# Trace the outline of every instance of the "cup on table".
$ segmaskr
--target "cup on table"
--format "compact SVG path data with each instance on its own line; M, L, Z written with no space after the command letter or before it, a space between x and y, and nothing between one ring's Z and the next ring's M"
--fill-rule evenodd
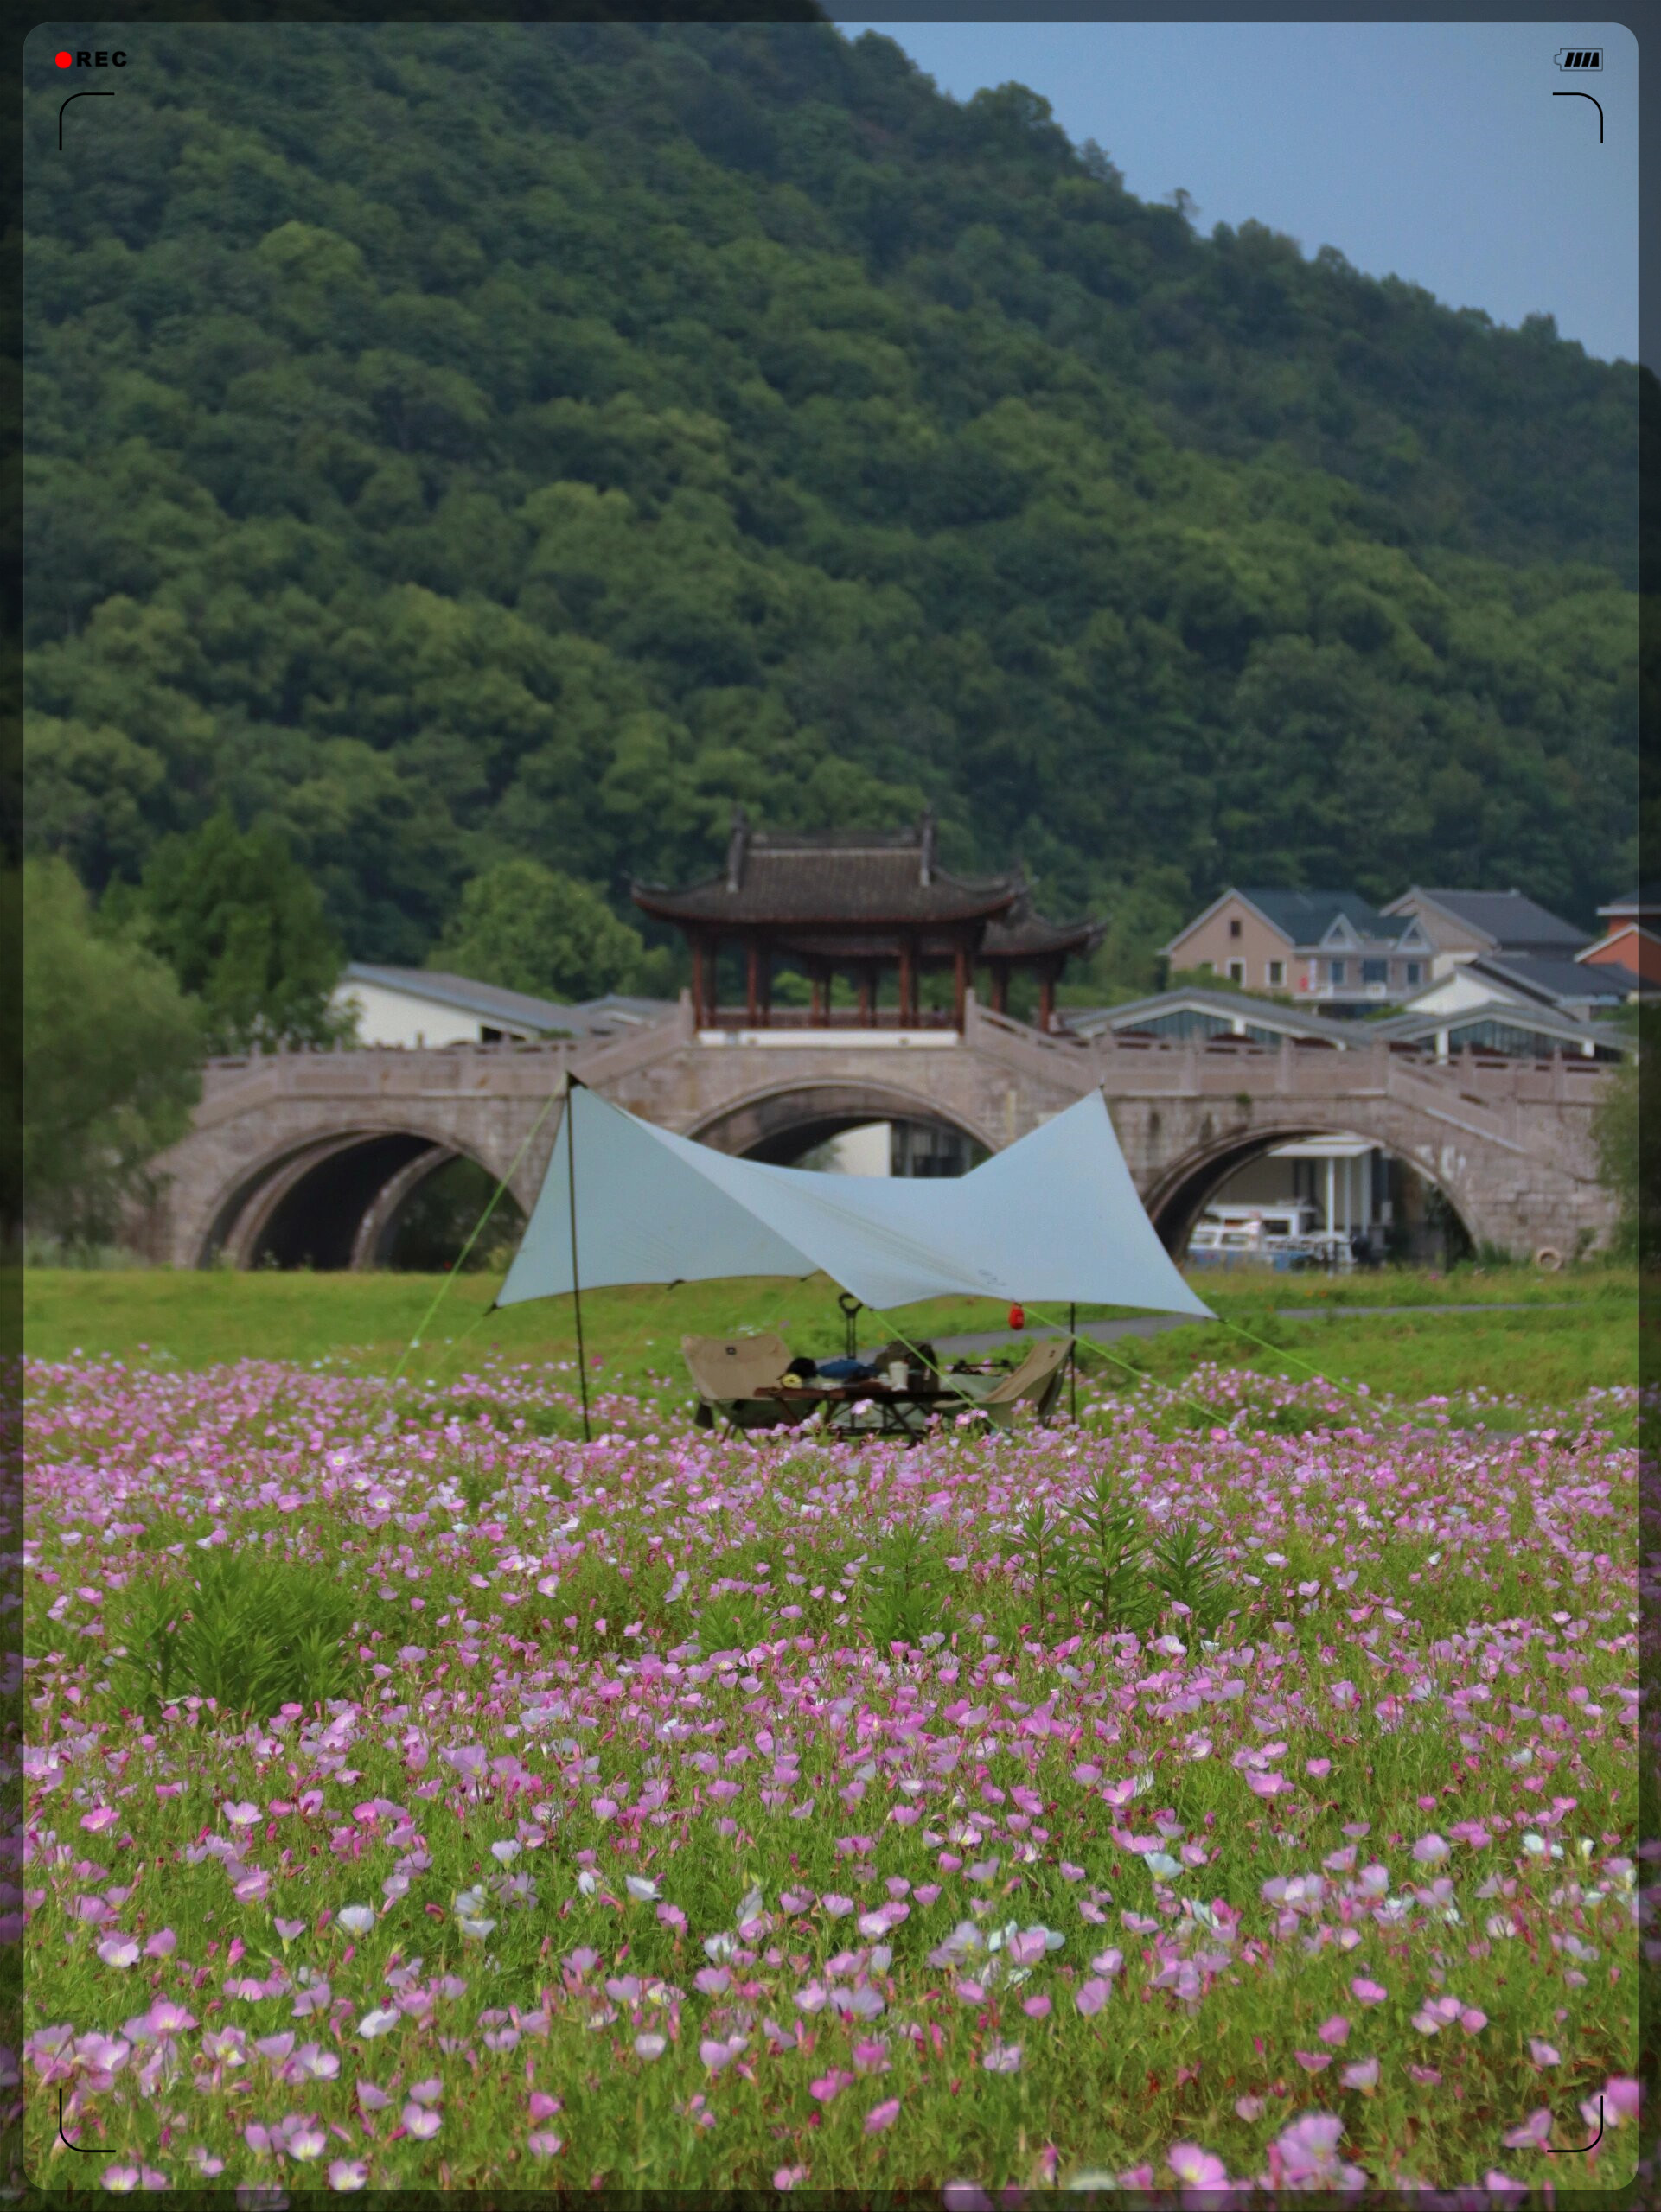
M908 1367L904 1360L896 1360L890 1362L886 1373L886 1379L890 1387L897 1391L904 1389L908 1380Z

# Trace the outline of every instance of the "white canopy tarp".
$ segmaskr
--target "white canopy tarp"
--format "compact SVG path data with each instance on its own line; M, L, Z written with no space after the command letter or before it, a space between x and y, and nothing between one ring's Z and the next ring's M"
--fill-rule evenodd
M571 1090L540 1196L496 1303L501 1306L573 1291L572 1143L575 1146L575 1281L584 1289L751 1276L824 1274L878 1311L950 1292L1051 1304L1095 1303L1211 1318L1162 1247L1133 1186L1101 1094L1094 1092L967 1175L951 1179L863 1178L778 1167L731 1157L636 1119L578 1084Z

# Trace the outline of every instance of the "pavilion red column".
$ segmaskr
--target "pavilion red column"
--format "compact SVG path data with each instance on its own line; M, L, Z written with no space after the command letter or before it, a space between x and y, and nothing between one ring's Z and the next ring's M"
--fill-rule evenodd
M914 948L910 938L903 935L899 946L899 1025L903 1028L916 1026L916 991L917 979Z
M1041 974L1039 990L1039 1029L1047 1033L1051 1029L1054 1009L1055 977L1052 971L1047 969Z
M863 1028L873 1027L872 1004L872 974L869 965L862 963L858 972L859 1014L859 1025Z
M691 943L693 1004L695 1026L700 1029L710 1026L705 945L701 938L693 937Z
M757 940L752 935L746 944L746 1019L748 1026L753 1029L758 1025L760 1012L760 947Z
M955 1025L961 1033L965 1027L968 981L968 957L966 946L960 940L954 948L954 989Z
M827 1019L827 1003L828 995L825 978L821 972L815 969L811 977L811 994L810 1024L815 1027L824 1026Z

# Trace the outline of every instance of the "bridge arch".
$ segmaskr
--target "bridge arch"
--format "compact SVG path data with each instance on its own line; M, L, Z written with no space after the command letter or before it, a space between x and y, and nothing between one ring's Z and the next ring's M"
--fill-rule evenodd
M783 1163L842 1131L874 1122L897 1122L949 1130L967 1138L989 1153L1000 1148L1000 1136L958 1107L894 1083L876 1080L797 1080L753 1091L722 1106L685 1132L722 1153Z
M1363 1138L1411 1171L1441 1200L1473 1248L1485 1235L1479 1209L1460 1176L1413 1152L1405 1151L1386 1134L1367 1127L1365 1115L1351 1115L1341 1120L1304 1118L1235 1125L1206 1134L1164 1167L1142 1192L1146 1212L1168 1252L1179 1256L1206 1205L1240 1170L1287 1144L1327 1137L1351 1136Z
M391 1255L406 1209L434 1175L463 1160L495 1182L490 1164L476 1151L429 1129L395 1126L336 1128L306 1143L278 1144L253 1167L241 1172L214 1210L195 1259L198 1266L311 1268L320 1272L370 1269L384 1264Z

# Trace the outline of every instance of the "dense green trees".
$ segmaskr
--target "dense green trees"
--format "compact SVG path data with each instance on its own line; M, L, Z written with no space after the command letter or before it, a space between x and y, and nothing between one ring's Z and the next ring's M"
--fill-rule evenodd
M167 960L182 989L198 1004L207 1049L223 1055L269 1049L278 1044L328 1043L345 1033L329 1001L342 971L343 955L316 889L277 829L267 822L240 833L227 809L221 809L194 833L165 838L150 857L137 899L105 902L117 914L131 906L145 941Z
M105 1240L116 1233L124 1202L144 1190L147 1161L184 1132L199 1087L200 1028L195 1014L165 963L125 934L98 931L84 890L66 862L57 857L30 857L23 869L23 1163L29 1227L73 1244Z
M288 838L353 956L419 963L439 944L469 882L516 857L591 887L626 921L628 874L673 879L711 866L733 800L784 826L886 822L935 803L947 858L972 868L1026 859L1048 905L1116 916L1097 981L1145 985L1152 937L1231 877L1395 890L1409 877L1517 885L1579 918L1633 874L1636 370L1593 363L1539 319L1512 333L1251 225L1200 237L1180 209L1137 202L1098 149L1071 150L1037 97L1015 86L953 105L886 40L798 23L740 26L146 28L146 68L105 118L99 166L35 159L29 170L29 834L100 892L225 807ZM42 149L56 127L48 86L27 116Z
M457 910L429 965L519 991L567 1001L580 1001L632 985L638 974L644 950L639 933L620 921L593 888L525 857L497 862L467 885Z

